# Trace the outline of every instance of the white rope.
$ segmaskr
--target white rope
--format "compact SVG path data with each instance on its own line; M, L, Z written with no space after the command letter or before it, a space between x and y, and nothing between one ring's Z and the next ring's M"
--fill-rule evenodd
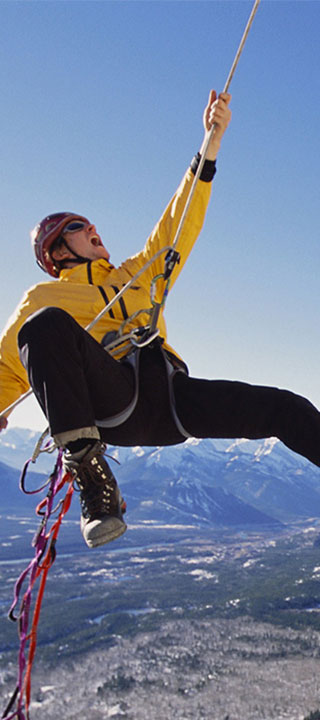
M33 390L29 389L27 392L22 395L15 401L4 410L2 412L0 416L0 418L1 418L13 410L21 403L26 399L33 394Z
M171 246L166 246L155 253L145 264L126 284L115 296L108 304L107 306L103 308L97 316L86 326L85 330L90 331L95 324L104 316L123 295L136 281L148 268L149 266L153 264L158 257L165 252L171 249Z
M215 123L207 136L200 161L194 178L186 204L180 220L172 246L168 246L158 251L135 275L108 304L89 324L85 329L89 332L94 326L113 306L131 286L160 255L170 249L175 249L181 234L182 229L193 197L198 180L201 174L210 142L215 128ZM226 82L224 87L223 92L227 92L229 88L243 49L257 10L260 0L255 0L254 4L232 65ZM1 413L0 418L13 410L28 397L32 395L33 391L31 389L24 394L4 410Z
M203 148L202 154L190 191L185 207L178 226L172 248L175 249L179 240L184 223L199 179L204 165L209 145L216 126L214 123L206 138ZM254 4L236 54L233 62L226 82L224 87L223 92L228 92L230 85L241 55L243 49L260 1L261 0L255 0Z

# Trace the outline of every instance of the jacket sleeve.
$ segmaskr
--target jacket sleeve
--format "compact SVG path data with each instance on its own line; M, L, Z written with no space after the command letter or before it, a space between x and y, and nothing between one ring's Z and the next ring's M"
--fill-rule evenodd
M173 244L178 226L191 189L194 176L190 168L184 176L180 185L148 239L143 250L125 262L123 266L132 276L162 248ZM171 286L175 282L185 263L202 228L211 192L211 183L198 180L194 194L178 241L177 250L180 254L180 263L176 265L171 276ZM153 277L163 272L165 252L148 268L141 278L142 284L149 286ZM162 296L164 285L163 281L157 283L157 294L156 301L159 302Z
M20 329L25 321L37 308L33 306L32 297L32 291L29 291L24 297L21 303L13 314L9 319L0 339L0 413L3 411L29 389L28 375L20 360L18 348L18 334Z

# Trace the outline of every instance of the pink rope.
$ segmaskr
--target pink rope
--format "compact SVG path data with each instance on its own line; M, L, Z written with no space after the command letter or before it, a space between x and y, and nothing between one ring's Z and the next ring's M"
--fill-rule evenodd
M48 532L48 522L52 514L53 504L55 497L68 479L68 476L63 474L62 463L62 453L60 449L54 470L50 478L47 496L38 506L36 510L37 514L43 514L43 519L32 543L35 548L35 553L34 557L16 581L14 589L14 598L9 613L9 618L14 621L18 621L20 644L18 655L18 672L16 688L2 716L7 720L15 718L19 720L29 720L28 697L24 708L24 697L26 693L26 669L27 665L26 654L27 646L31 636L34 632L34 642L33 655L35 648L36 627L31 629L31 635L29 631L29 621L33 587L42 569L47 573L55 558L55 540L63 517L70 505L73 488L70 484L62 505L58 519ZM29 582L22 599L20 608L17 618L14 612L20 598L22 587L29 576ZM45 552L50 535L54 528L55 532L47 552L43 568L40 564ZM29 658L28 675L29 690L27 694L30 695L30 678L32 659ZM30 460L26 463L22 474L23 482L29 464ZM8 715L16 702L17 706L13 713ZM39 601L38 615L40 611L42 595ZM33 492L42 491L43 487Z

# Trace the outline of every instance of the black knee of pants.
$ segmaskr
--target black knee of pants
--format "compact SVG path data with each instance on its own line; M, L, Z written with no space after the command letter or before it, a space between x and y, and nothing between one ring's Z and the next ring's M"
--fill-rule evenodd
M94 426L96 417L108 417L122 411L129 403L134 391L134 380L131 368L120 364L115 360L64 310L54 307L47 307L33 314L21 328L18 339L21 360L28 372L30 383L39 402L49 421L51 433L55 434L75 429Z

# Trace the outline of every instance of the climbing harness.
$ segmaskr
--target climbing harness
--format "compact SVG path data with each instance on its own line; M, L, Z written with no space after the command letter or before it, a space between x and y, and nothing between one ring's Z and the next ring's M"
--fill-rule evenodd
M37 644L37 631L44 592L48 573L56 557L56 542L62 521L70 506L73 492L73 477L68 473L64 473L62 467L62 450L59 451L54 470L46 483L36 490L26 490L25 483L27 470L30 462L35 460L39 453L44 451L51 452L54 448L49 444L42 450L39 441L32 457L24 466L20 481L21 490L28 494L35 494L48 487L47 496L37 505L36 514L42 517L40 524L32 543L35 549L34 557L17 580L14 591L14 599L9 612L9 619L18 622L20 645L18 656L18 674L16 687L2 716L7 720L29 720L29 710L31 694L31 672ZM39 582L38 592L34 605L31 626L29 621L31 612L32 592L38 578ZM29 577L29 582L22 599L19 611L16 616L15 610L19 600L23 586ZM64 498L54 507L57 494L68 484ZM55 518L49 528L49 523L54 514Z

